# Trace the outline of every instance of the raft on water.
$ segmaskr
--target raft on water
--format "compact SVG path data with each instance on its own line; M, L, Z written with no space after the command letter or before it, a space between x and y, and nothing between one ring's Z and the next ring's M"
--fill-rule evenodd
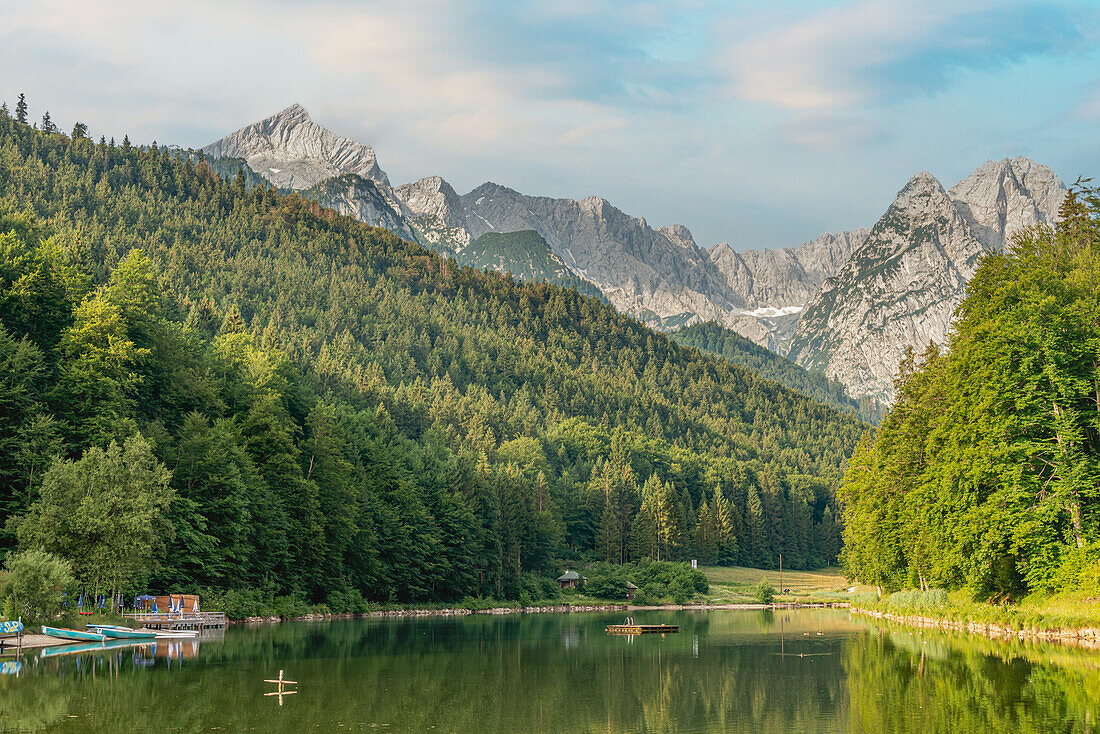
M661 634L672 633L679 633L679 625L655 624L619 624L617 625L607 625L605 629L608 634L617 635L628 635L657 633Z

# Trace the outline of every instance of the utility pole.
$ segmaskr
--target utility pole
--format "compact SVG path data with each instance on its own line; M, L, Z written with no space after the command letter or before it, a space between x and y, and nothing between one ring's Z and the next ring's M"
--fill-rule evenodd
M783 566L782 565L782 555L780 552L779 557L779 591L781 596L783 594L782 571Z

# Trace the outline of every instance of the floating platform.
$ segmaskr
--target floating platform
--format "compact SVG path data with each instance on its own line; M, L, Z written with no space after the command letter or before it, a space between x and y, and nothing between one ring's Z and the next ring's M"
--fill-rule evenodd
M679 625L671 625L661 624L657 625L637 624L622 624L620 625L608 625L605 627L607 634L617 635L658 634L679 633Z

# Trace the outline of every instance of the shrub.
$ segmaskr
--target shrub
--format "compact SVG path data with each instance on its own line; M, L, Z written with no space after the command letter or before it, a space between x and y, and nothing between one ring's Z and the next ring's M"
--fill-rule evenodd
M598 598L607 599L621 599L626 598L627 592L626 579L615 575L608 574L604 575L596 576L589 580L585 586L585 591L590 595Z
M48 552L37 550L29 550L7 557L3 591L0 595L12 597L12 614L21 617L25 622L48 621L58 614L65 591L74 585L71 563Z
M345 613L356 614L360 614L369 611L369 604L358 589L350 589L346 591L334 591L330 593L326 599L325 604L330 611L337 614Z
M764 576L759 583L753 589L753 594L755 599L762 604L772 604L776 593L776 590Z

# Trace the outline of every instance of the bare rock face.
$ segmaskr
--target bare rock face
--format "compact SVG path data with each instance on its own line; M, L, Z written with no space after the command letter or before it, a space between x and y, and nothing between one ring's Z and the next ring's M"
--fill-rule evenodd
M411 226L417 231L420 241L436 250L449 255L463 251L472 241L469 233L465 228L465 211L461 200L450 184L440 177L432 176L413 183L400 186L393 190L395 195L409 212L408 219Z
M885 403L892 399L897 366L907 346L920 350L931 341L944 342L956 309L982 257L988 250L1000 248L1022 227L1053 222L1066 190L1049 169L1023 159L985 164L948 193L929 173L918 173L908 182L859 248L805 309L797 327L789 356L805 368L821 371L844 384L853 398L867 396Z
M985 162L972 174L952 187L948 193L969 226L974 236L991 250L1000 250L1010 245L1012 236L1023 229L1039 225L1052 225L1066 193L1066 187L1051 168L1036 163L1024 157Z
M306 189L326 179L348 173L389 186L388 178L379 166L372 148L340 136L313 122L308 113L301 105L295 104L270 117L246 126L226 137L204 147L201 151L213 157L242 157L253 170L281 188Z
M728 285L746 304L745 311L730 314L721 321L724 325L762 345L780 353L786 352L801 310L820 290L826 280L838 273L852 252L861 246L870 230L860 229L833 234L825 234L813 241L789 249L734 251L728 243L722 243L710 249L708 257L725 277Z
M415 233L389 196L389 188L354 174L345 174L321 182L302 192L304 196L338 212L355 218L369 225L386 229L410 241L418 241Z
M697 249L697 245L690 230L684 225L680 224L676 224L668 226L660 227L656 231L663 235L674 244L686 250L692 250Z
M565 263L580 276L596 284L615 307L653 325L669 328L700 320L716 320L726 312L741 306L703 251L696 247L689 231L683 225L655 231L642 219L627 215L602 198L590 197L580 201L527 196L493 183L486 183L461 198L466 211L466 228L475 239L487 232L508 232L529 229L538 232Z

